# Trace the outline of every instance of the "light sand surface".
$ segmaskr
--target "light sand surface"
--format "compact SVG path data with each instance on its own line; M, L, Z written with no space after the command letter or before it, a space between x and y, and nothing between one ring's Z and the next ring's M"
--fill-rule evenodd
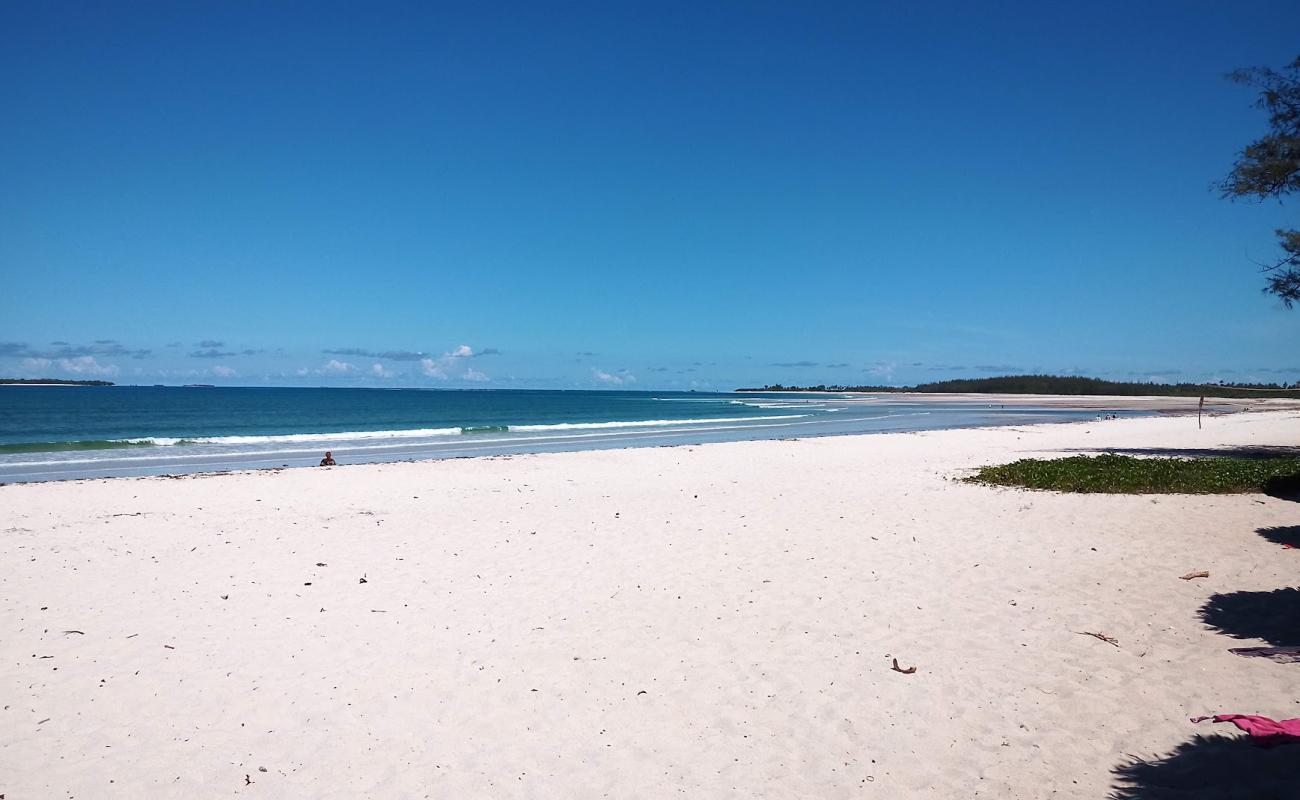
M162 478L0 486L0 792L9 800L32 798L907 797L1063 798L1213 796L1225 762L1243 781L1272 781L1274 795L1255 787L1241 797L1297 796L1300 745L1264 750L1194 738L1237 733L1189 723L1188 716L1218 711L1300 717L1300 666L1234 656L1227 647L1295 642L1300 553L1279 544L1300 527L1300 503L1263 496L1077 496L986 488L955 481L979 464L1092 448L1205 448L1300 445L1300 412L1276 411L1208 418L1203 431L1185 417L379 465L167 479ZM1163 795L1152 787L1181 779L1193 793ZM1112 770L1142 759L1131 786ZM1178 576L1204 568L1211 577L1183 582ZM1114 636L1117 647L1079 631ZM916 673L892 672L891 658Z

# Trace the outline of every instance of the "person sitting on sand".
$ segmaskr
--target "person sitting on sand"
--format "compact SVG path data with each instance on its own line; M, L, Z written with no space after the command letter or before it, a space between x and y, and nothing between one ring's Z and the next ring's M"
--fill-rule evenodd
M320 466L335 466L336 462L332 455L331 451L326 451L324 458L320 462Z

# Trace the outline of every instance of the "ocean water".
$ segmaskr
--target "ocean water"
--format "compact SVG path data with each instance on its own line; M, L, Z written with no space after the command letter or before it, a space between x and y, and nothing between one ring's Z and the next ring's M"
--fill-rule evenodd
M886 394L868 397L827 394L723 394L666 392L497 390L467 391L360 389L0 386L0 482L158 474L315 465L328 449L340 464L503 454L1017 424L1094 418L1097 410L995 406L980 402L917 403Z

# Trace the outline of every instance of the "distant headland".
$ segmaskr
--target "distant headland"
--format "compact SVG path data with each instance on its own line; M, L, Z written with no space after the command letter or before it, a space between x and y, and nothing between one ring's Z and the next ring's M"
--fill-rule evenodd
M114 382L99 380L71 380L47 378L31 379L0 378L0 385L49 385L72 386L114 386Z
M1227 383L1199 384L1188 383L1172 384L1111 381L1086 377L1039 375L1021 375L971 379L960 379L906 386L843 386L839 385L789 386L774 384L758 388L740 388L739 392L852 392L875 393L967 393L1077 395L1157 396L1197 397L1204 396L1229 397L1296 397L1300 390L1300 385Z

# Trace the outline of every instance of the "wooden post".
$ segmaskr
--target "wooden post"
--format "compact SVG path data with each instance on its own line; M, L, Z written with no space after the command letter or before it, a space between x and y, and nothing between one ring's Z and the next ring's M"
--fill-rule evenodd
M1198 408L1198 429L1202 429L1202 414L1205 398L1206 397L1202 396L1199 401Z

